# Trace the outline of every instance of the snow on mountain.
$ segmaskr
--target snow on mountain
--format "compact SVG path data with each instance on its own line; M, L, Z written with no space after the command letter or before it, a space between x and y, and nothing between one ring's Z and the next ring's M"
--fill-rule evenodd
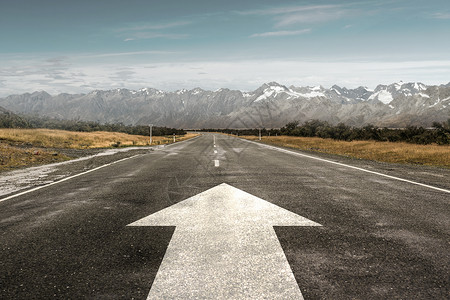
M274 82L271 82L271 83L263 85L264 88L261 95L260 95L253 101L257 102L270 98L276 98L279 94L286 93L290 93L290 90L286 87L278 84Z
M291 92L290 94L291 98L304 98L309 99L317 97L326 97L326 90L321 86L315 86L313 87L291 87Z
M331 91L333 91L337 93L338 95L342 95L341 91L340 93L340 88L336 86L332 86Z
M438 99L433 103L429 105L430 109L432 107L434 107L439 104L441 104L446 107L447 105L444 104L444 102L450 102L450 97L444 98L446 99L440 99L438 96Z
M419 96L425 98L430 98L430 96L426 94L422 93L418 93Z
M369 97L369 100L373 100L375 99L380 101L385 104L389 104L393 99L393 97L391 93L386 90L382 90L373 94Z
M329 91L329 95L327 96L333 96L333 92L335 94L334 96L338 98L336 99L344 100L348 103L352 103L356 101L366 101L373 94L373 90L368 89L367 87L363 87L361 86L355 89L348 89L344 87L342 88L336 85L333 85Z
M203 92L204 92L204 90L200 88L196 88L190 91L192 95L197 95Z
M379 85L373 90L361 86L353 89L349 89L335 85L328 89L321 86L306 87L286 86L271 81L252 91L244 92L222 88L215 91L206 91L200 88L195 88L191 90L183 89L173 92L168 92L151 88L146 88L135 91L122 88L104 91L98 90L85 94L72 95L64 94L52 96L44 92L9 96L0 100L0 105L16 113L35 114L66 119L76 119L106 123L122 122L126 124L142 124L152 123L164 126L187 128L239 127L246 128L255 126L280 127L293 120L305 121L313 119L319 119L335 124L343 122L353 126L372 124L379 126L397 126L402 127L410 125L430 126L433 121L446 121L450 115L450 84L437 86L428 86L421 83L408 83L400 82L389 85Z
M400 90L402 88L403 82L404 81L399 81L401 82L394 83L393 85L396 90Z
M176 90L176 94L181 95L186 93L189 91L186 89L182 89L177 91Z
M414 84L414 88L419 91L427 90L425 89L427 88L424 84L415 82Z
M155 89L151 88L143 88L137 91L129 91L133 94L144 94L148 96L151 95L162 95L166 93L165 91Z
M148 95L149 95L149 89L147 88L142 88L144 89L140 89L139 92L144 93Z
M400 97L415 97L413 96L430 97L423 92L427 90L427 86L421 83L416 82L410 83L405 83L402 81L389 85L378 85L370 96L367 100L377 100L385 104L389 104L393 99Z
M316 97L326 97L325 90L323 87L319 86L312 87L292 88L287 87L274 82L262 85L263 88L262 93L254 100L257 102L268 99L272 98L276 98L283 95L287 99L292 99L303 98L310 99ZM257 90L258 92L261 88Z
M310 91L312 92L302 93L295 93L295 96L307 98L321 97L325 97L325 94L322 92L315 90Z

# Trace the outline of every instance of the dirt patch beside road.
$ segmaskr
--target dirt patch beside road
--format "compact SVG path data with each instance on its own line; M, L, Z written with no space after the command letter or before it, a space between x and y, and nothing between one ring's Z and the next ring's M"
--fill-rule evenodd
M19 191L50 183L71 175L77 174L121 159L137 155L144 154L163 148L163 146L145 147L136 147L113 149L93 149L87 150L63 149L61 156L79 157L68 161L56 162L44 165L26 168L0 173L0 197L12 194Z

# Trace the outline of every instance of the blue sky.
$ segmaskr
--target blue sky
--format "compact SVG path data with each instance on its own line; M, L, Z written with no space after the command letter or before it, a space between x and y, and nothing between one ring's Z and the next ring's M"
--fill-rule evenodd
M1 0L0 5L0 96L42 90L55 94L63 92L87 92L98 89L153 87L168 90L199 87L212 90L223 87L252 91L265 82L275 81L287 85L322 85L326 87L336 84L350 88L362 85L374 88L378 83L387 84L398 81L417 81L429 84L449 83L450 79L450 6L449 0L337 1L289 1L243 0L211 1L76 0Z

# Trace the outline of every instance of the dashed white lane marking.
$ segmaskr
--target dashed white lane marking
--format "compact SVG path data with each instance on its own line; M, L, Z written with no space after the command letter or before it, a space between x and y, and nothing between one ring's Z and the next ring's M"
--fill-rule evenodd
M214 163L215 167L219 167L219 164L220 166L219 160L214 160Z
M445 189L413 181L381 173L349 165L341 163L320 158L288 150L272 146L251 141L243 139L240 139L247 142L256 144L256 145L278 151L299 156L305 157L316 160L326 162L337 165L369 173L400 181L420 186L428 188L447 193L450 193L450 190Z
M217 154L218 153L217 150L214 150L214 153Z
M50 186L69 180L89 173L108 166L136 157L142 155L140 154L133 156L115 161L95 168L75 175L67 177L57 181L44 185L33 188L29 190L0 199L0 203L1 202L15 198L41 189Z

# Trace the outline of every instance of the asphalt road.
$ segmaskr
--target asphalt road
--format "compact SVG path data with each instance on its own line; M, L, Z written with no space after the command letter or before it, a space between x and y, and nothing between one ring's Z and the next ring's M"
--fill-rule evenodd
M254 143L222 135L215 135L216 147L213 146L213 134L206 135L128 159L71 179L4 201L0 201L0 299L146 299L176 227L164 226L139 227L127 225L221 184L225 183L322 225L313 227L293 226L275 227L276 234L302 293L305 299L450 299L450 193L450 170L388 165L330 157L326 159L440 188L439 190L341 165L264 147Z

